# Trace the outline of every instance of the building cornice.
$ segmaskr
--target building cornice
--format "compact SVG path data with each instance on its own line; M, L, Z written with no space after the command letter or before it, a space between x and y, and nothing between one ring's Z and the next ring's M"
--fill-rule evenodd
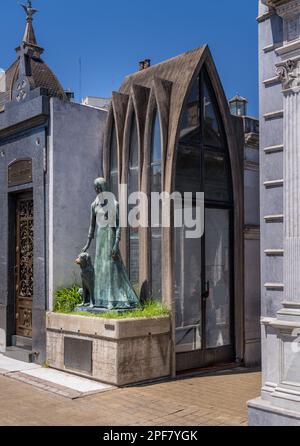
M262 0L263 4L270 7L275 9L277 14L278 15L283 18L290 15L295 13L300 12L300 0Z

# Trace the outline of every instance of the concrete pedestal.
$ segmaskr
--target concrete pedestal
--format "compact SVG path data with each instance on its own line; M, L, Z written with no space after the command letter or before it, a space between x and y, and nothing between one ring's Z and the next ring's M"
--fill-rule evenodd
M118 386L122 386L171 376L171 323L169 317L164 317L144 319L104 319L97 317L90 317L52 313L47 313L47 361L49 366L56 369L71 372L103 382Z

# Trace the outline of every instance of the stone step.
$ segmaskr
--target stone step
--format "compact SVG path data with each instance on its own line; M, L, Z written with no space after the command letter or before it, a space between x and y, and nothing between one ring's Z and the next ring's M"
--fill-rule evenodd
M12 346L14 347L7 347L6 351L3 355L11 359L17 360L22 362L31 363L33 362L33 353L30 349L16 347Z
M12 335L12 346L27 349L32 349L32 339L26 337L14 335L13 337Z

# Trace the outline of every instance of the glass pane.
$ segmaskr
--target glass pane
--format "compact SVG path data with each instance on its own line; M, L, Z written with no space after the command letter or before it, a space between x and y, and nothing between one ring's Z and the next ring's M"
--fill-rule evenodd
M203 100L204 102L203 106L204 132L203 139L204 137L204 144L218 147L222 147L221 131L220 130L214 103L213 102L212 97L205 82L204 87L204 96Z
M162 188L161 183L161 167L162 149L161 140L160 121L158 112L155 112L155 116L153 129L152 134L151 160L151 192L161 192Z
M196 146L191 146L180 144L177 150L177 161L176 168L175 187L176 191L181 193L188 192L201 192L201 152L200 145Z
M161 170L161 164L156 164L158 165L152 165L151 172L151 192L158 192L160 193L162 191L162 187L161 183L162 181Z
M229 172L227 171L227 167L225 159L225 155L208 151L206 151L204 155L204 163L205 199L207 200L226 201L230 201L229 184Z
M151 163L161 163L162 150L161 141L161 134L160 123L159 114L156 110L155 115L155 117L152 135L152 142L151 159Z
M174 255L176 260L175 265L175 293L176 315L176 352L187 352L201 349L202 345L201 326L202 328L201 296L202 292L201 275L201 239L187 239L185 236L185 230L181 228L175 228L175 250Z
M180 142L193 143L199 143L200 139L200 130L199 107L199 78L197 78L194 84L189 97L182 116L180 135Z
M231 345L230 324L230 262L229 233L230 227L229 210L217 209L206 209L206 215L205 228L206 240L205 244L206 248L206 279L209 283L210 295L206 302L206 330L207 348L214 348Z
M117 139L116 128L114 124L113 126L111 138L110 153L110 167L111 171L115 171L118 170L118 150Z
M152 228L151 231L151 269L152 291L152 298L158 300L162 301L162 284L161 275L162 277L161 271L162 267L161 256L162 255L161 248L161 228Z
M175 189L179 192L201 192L201 178L200 174L201 170L201 144L199 109L199 78L197 78L193 86L183 113L181 123L180 138L177 150L176 183Z
M117 201L118 201L118 195L119 197L118 188L118 172L114 173L111 173L110 178L110 191L114 194Z
M129 162L129 166L130 168L139 166L138 165L138 151L139 147L138 140L138 133L136 120L134 114L133 116L131 130L130 139L130 143Z
M162 300L162 276L161 271L162 267L161 254L161 244L162 240L161 233L161 228L151 228L151 257L150 255L151 263L151 297L157 300ZM155 113L152 135L151 162L151 180L150 182L151 192L157 192L161 193L162 189L161 161L162 157L162 153L161 134L159 114L157 110Z
M139 280L139 233L138 229L130 228L130 255L129 270L129 274L130 280L136 291L138 292Z

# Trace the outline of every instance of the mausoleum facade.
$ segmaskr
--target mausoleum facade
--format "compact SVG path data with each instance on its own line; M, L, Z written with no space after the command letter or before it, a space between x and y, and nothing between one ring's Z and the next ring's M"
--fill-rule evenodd
M132 383L132 378L122 376L122 361L129 366L138 351L143 352L144 374L135 366L134 381L179 373L191 369L220 366L253 365L260 363L260 352L259 169L258 120L247 115L245 99L238 96L228 103L210 51L206 45L153 66L146 60L140 64L141 71L126 77L118 93L114 91L110 111L98 109L94 100L86 106L72 103L55 75L41 58L43 49L38 45L32 25L34 11L28 1L25 35L17 52L17 59L1 78L0 109L0 275L0 350L9 356L42 364L46 361L46 316L48 311L48 359L53 367L68 370L73 363L65 353L73 354L89 333L88 366L80 372L101 379L107 379L107 369L101 354L106 351L106 361L116 361L115 384ZM204 232L194 239L186 236L191 228L162 225L122 228L121 254L131 281L142 300L153 299L161 301L171 312L171 339L169 319L154 321L152 329L140 322L91 322L92 317L51 315L56 289L80 283L79 270L74 261L83 248L88 232L90 205L94 200L93 180L101 175L109 182L111 190L122 204L133 192L143 192L150 200L147 218L151 219L151 193L192 193L188 208L194 213L198 205L195 194L202 193ZM113 342L116 347L115 356L103 347L102 336L106 344ZM71 342L68 328L77 326L90 327L84 332L77 328ZM126 197L120 193L124 184L128 187ZM160 359L160 370L154 370L158 355ZM124 338L133 351L123 347ZM146 372L150 357L151 374ZM129 202L128 213L133 209L134 204ZM100 332L90 333L93 325ZM119 352L123 359L113 360ZM58 327L64 319L66 327ZM146 355L151 346L153 355Z
M79 270L73 263L84 244L85 234L88 227L89 211L87 204L93 199L93 179L101 174L101 162L102 144L107 112L72 103L55 75L41 58L43 50L37 43L32 22L33 10L28 7L25 33L21 44L17 49L17 58L2 77L0 99L0 214L1 218L0 241L0 351L15 358L44 364L46 357L46 311L53 308L53 297L56 290L80 282Z
M218 74L208 47L204 46L151 67L148 60L140 64L140 71L127 77L118 92L114 91L104 146L103 170L114 194L122 200L120 185L127 185L128 195L137 191L145 192L151 203L151 193L204 192L205 229L203 238L191 239L186 238L187 227L151 227L149 211L149 228L123 228L121 250L131 281L141 292L142 298L152 298L160 300L172 310L172 352L173 374L184 370L221 364L258 364L260 360L260 330L259 323L260 301L259 241L258 144L258 121L252 118L232 116ZM196 202L194 198L190 206L195 212Z

